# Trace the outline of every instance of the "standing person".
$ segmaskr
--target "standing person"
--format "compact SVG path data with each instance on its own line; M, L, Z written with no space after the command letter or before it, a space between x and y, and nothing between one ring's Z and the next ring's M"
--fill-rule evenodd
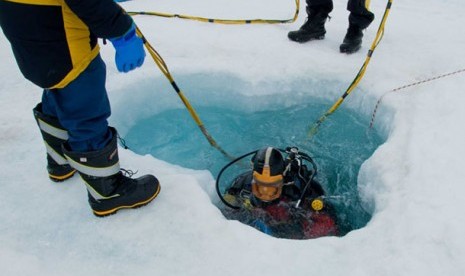
M145 205L154 199L161 189L157 178L152 175L146 175L136 179L132 179L120 170L117 143L117 131L109 126L107 120L111 113L107 92L105 87L106 67L99 54L98 37L110 40L116 51L115 61L119 72L128 72L142 65L145 55L142 40L136 35L135 26L131 18L112 0L0 0L0 24L11 46L18 65L25 78L43 88L42 101L32 110L40 130L47 150L47 170L52 181L63 181L71 177L78 171L88 190L88 200L91 208L96 216L104 216L112 214L123 208L133 208Z
M329 14L333 9L333 0L306 0L307 6L306 10L308 15L307 21L301 26L299 30L289 32L288 37L290 40L303 43L313 40L323 39L325 35L326 31L324 26ZM363 35L363 30L367 28L374 19L374 14L368 10L370 0L348 0L347 10L350 11L349 20L349 26L343 42L340 46L340 52L350 54L358 51L361 47Z

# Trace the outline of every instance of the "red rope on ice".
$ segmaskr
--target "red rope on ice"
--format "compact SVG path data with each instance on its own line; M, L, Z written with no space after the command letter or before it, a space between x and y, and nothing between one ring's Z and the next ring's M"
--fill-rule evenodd
M406 85L402 86L386 92L380 97L375 106L372 116L369 128L373 127L376 114L377 111L380 104L382 100L388 93L392 92L396 92L405 89L409 87L415 86L420 84L429 82L435 80L453 75L460 73L465 72L465 68L460 70L459 70L449 73L437 76Z

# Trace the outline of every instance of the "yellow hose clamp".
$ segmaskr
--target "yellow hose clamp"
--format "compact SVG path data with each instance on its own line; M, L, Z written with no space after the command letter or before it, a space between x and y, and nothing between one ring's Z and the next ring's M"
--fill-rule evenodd
M323 209L324 205L323 200L318 198L316 199L315 199L311 202L311 206L314 211L319 211Z

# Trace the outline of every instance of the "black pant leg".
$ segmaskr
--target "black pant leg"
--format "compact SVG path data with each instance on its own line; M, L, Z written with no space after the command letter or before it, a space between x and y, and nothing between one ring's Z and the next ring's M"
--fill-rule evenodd
M333 1L331 0L306 0L307 6L307 12L309 15L311 11L316 13L321 12L329 14L333 9Z
M349 19L349 23L357 26L363 29L367 28L374 19L374 14L368 10L367 4L367 0L348 0L347 10L350 11Z

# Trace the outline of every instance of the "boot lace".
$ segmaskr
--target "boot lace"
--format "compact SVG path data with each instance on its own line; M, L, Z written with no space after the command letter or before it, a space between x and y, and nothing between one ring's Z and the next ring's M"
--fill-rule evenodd
M129 178L133 178L131 177L139 172L137 171L135 171L135 172L131 170L127 169L120 168L120 170L121 174Z
M117 137L124 149L129 149L129 148L126 143L126 141L118 134L120 133L117 133Z

